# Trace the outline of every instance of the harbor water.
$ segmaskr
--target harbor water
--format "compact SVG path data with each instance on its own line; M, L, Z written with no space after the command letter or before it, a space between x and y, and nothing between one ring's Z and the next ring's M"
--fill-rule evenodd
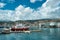
M25 33L16 33L4 34L0 34L0 40L60 40L60 28L40 28L41 32L37 32Z

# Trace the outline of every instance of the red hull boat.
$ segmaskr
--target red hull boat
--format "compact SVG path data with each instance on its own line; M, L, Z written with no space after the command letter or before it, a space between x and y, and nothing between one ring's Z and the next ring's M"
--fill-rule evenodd
M11 31L25 31L29 30L29 28L11 28Z

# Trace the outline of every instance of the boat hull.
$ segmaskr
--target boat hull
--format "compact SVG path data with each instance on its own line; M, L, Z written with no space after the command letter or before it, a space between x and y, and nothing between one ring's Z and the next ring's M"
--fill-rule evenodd
M11 31L25 31L29 30L29 28L11 28Z

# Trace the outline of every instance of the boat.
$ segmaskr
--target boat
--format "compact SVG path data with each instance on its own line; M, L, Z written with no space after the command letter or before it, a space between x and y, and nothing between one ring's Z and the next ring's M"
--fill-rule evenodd
M10 31L9 27L0 26L0 33L5 34L11 33L10 32Z
M11 31L25 31L29 30L29 27L28 26L20 25L21 24L17 25L11 28Z
M25 27L21 28L11 28L11 31L26 31L30 29L26 27Z
M3 29L2 34L9 34L10 33L10 29L4 28L4 31Z

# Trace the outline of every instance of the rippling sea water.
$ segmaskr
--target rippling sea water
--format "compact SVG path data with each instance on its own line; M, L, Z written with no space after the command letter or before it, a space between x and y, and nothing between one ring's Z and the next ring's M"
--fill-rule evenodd
M25 33L16 33L4 34L0 34L0 40L60 40L60 28L41 28L41 30L40 28L41 32L37 32Z

